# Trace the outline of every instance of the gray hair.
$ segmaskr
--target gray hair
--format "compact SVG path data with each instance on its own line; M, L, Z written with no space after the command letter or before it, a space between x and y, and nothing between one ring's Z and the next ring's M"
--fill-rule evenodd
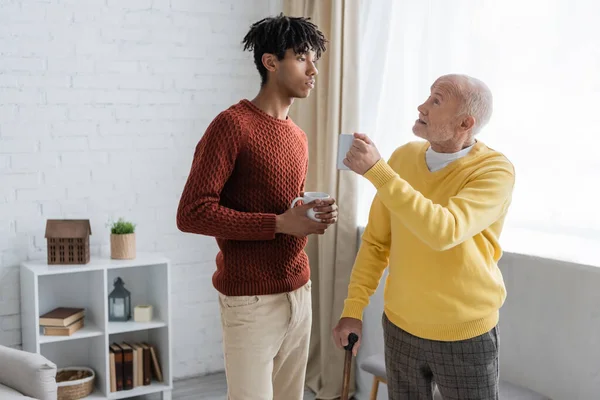
M455 87L456 93L461 101L461 105L459 109L458 115L464 115L471 116L476 120L472 130L474 136L490 121L493 110L493 97L491 91L487 85L479 79L471 77L467 75L458 74L444 75L440 79L449 80Z

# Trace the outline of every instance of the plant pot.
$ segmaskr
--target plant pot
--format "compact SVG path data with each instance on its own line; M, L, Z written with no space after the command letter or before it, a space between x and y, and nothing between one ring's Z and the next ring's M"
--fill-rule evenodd
M134 259L136 256L136 244L135 233L128 234L111 234L111 259Z

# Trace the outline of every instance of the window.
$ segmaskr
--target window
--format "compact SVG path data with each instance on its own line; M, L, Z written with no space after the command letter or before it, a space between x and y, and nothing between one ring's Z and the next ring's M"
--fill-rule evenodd
M507 220L503 241L511 246L530 246L517 251L527 252L538 244L537 252L555 252L551 256L561 258L554 246L571 247L570 253L595 250L591 242L600 243L600 66L600 24L596 21L600 13L600 2L593 0L514 0L492 1L446 0L410 1L374 0L364 3L361 40L361 130L372 137L384 158L389 157L395 148L411 140L421 140L413 136L411 128L418 115L416 107L428 97L430 84L440 75L457 72L477 76L489 85L494 95L494 112L491 122L478 136L481 141L505 154L516 167L517 178L513 201ZM366 225L370 203L375 192L370 182L360 178L359 225ZM541 241L542 237L555 237L555 245ZM532 234L523 243L524 234ZM591 246L578 246L585 242Z

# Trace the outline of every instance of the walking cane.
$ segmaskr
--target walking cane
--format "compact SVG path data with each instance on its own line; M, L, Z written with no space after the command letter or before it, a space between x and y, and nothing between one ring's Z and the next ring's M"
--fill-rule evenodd
M354 345L358 340L358 336L354 333L350 333L348 337L348 345L344 346L345 351L346 349L345 356L344 369L343 380L342 393L341 400L349 400L348 395L349 397L350 376L351 372L352 358L352 350Z

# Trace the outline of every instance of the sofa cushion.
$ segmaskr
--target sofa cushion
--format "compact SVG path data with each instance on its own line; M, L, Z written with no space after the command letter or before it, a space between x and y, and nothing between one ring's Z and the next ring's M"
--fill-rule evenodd
M0 346L0 384L7 386L19 392L40 400L56 400L57 396L57 388L56 379L57 366L46 358L40 354L15 349L3 346Z
M544 396L529 389L511 383L504 381L500 381L500 398L510 400L552 400L548 397Z
M526 388L521 387L505 381L500 381L500 398L503 400L552 400L545 396L541 395ZM386 378L385 359L383 354L376 354L366 358L360 365L360 368L367 372L376 376ZM436 386L434 394L434 400L443 400Z
M552 400L547 397L532 391L526 388L521 387L505 381L500 381L499 394L499 398L502 400ZM443 400L443 399L436 386L433 399L436 400Z
M4 385L0 384L0 399L5 400L35 400L34 398L25 396L20 393L17 391Z

